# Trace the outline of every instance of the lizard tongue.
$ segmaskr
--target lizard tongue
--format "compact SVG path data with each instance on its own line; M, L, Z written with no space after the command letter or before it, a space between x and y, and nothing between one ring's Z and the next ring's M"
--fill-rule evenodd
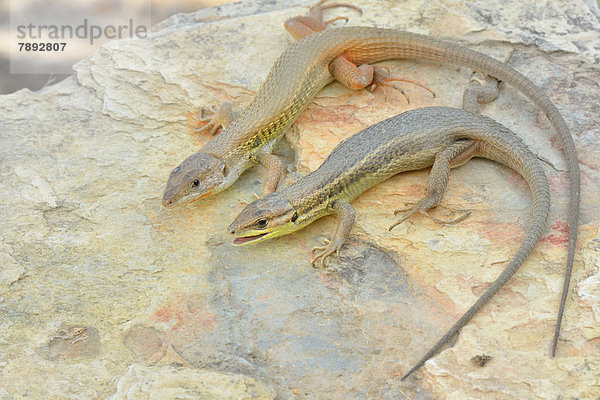
M262 237L267 234L265 233L257 235L254 236L240 237L235 238L233 242L234 245L240 245L253 241Z

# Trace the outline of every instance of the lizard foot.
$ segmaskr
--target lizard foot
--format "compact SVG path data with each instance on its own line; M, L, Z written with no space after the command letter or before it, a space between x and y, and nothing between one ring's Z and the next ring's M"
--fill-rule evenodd
M245 200L240 200L240 204L246 206L250 204L251 203ZM261 198L257 193L253 192L252 194L255 198L255 200L257 200Z
M478 108L477 104L484 104L489 103L495 100L499 94L500 86L501 81L492 76L480 74L480 72L474 71L471 76L468 86L463 93L463 103L462 108L467 111L478 113ZM514 47L504 63L507 64L511 57L514 51Z
M341 7L351 8L358 11L362 16L362 9L354 5L346 3L339 3L323 4L329 0L322 0L310 7L308 15L291 18L285 21L284 25L287 31L297 40L319 31L323 31L329 23L339 20L349 21L347 17L338 17L327 21L323 21L323 10L330 8Z
M340 253L341 248L344 244L343 241L337 240L332 242L328 239L324 239L324 246L318 246L313 248L311 252L316 253L315 257L311 261L311 265L315 268L322 267L326 266L325 262L327 258L335 253L338 258L341 258Z
M410 104L410 99L404 90L396 84L390 83L395 81L411 83L424 89L430 92L434 99L436 96L435 92L430 89L424 85L418 82L411 80L407 79L390 77L390 71L388 67L382 66L373 66L374 70L372 83L370 84L369 89L372 93L378 86L382 88L385 95L386 102L387 100L387 93L384 87L389 87L399 91L406 99L408 104Z
M327 25L336 21L340 20L344 20L346 24L349 20L349 18L344 16L339 16L334 18L323 22L324 25Z
M224 130L232 121L234 116L231 103L223 102L219 107L211 106L208 110L211 114L205 117L204 115L207 110L205 107L202 107L199 113L199 122L205 122L204 126L195 129L195 132L199 133L204 131L210 129L210 134L214 136L221 126Z
M419 213L442 225L453 224L457 223L463 220L471 214L472 211L456 209L441 205L436 205L454 212L464 212L461 216L451 220L441 220L431 215L428 211L431 207L429 198L426 197L417 202L408 202L405 204L413 204L413 206L395 210L393 215L396 215L402 212L408 212L402 218L392 225L387 229L390 231L413 215Z
M347 3L337 3L323 4L330 0L320 0L319 2L309 8L309 13L312 15L321 15L322 11L326 9L332 8L343 7L353 9L357 11L362 15L363 11L360 7ZM334 20L341 19L339 16L338 18L324 22L323 24L326 25L334 21ZM346 19L347 23L348 19L344 17L341 18Z

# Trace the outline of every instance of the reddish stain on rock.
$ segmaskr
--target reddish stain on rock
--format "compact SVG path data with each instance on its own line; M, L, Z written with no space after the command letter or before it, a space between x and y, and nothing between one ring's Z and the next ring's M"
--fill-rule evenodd
M505 223L501 223L489 220L490 221L478 221L475 225L477 228L477 232L487 239L494 243L501 244L505 244L514 243L516 238L522 239L525 231L525 228L521 226Z
M558 245L564 247L568 245L568 241L569 227L567 223L563 221L558 221L550 227L552 233L547 236L543 237L541 240L545 242L548 242L554 245Z
M154 312L153 319L160 322L174 322L171 331L182 329L184 326L186 330L197 332L200 331L212 330L216 322L216 316L207 310L208 306L206 305L204 297L199 295L192 295L178 294L168 300L166 305Z
M170 321L173 317L171 310L170 310L166 308L161 308L154 313L154 317L157 321L162 322L166 322Z
M354 116L356 112L356 108L352 106L344 105L324 107L313 105L306 112L302 114L298 120L300 122L336 122L345 125L356 121Z
M566 173L561 173L548 175L548 179L549 185L553 190L568 191L569 191L570 184Z
M332 274L327 272L326 269L319 269L319 278L323 285L329 289L339 292L340 287L342 286L343 282L337 274Z

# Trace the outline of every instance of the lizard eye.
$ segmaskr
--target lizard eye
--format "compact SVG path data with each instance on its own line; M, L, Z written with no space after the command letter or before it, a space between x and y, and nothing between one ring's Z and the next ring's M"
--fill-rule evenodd
M296 212L295 212L292 217L291 220L292 223L296 221L298 217L298 213Z
M192 187L198 187L200 182L199 181L198 179L194 180L192 183Z
M261 219L256 222L256 223L258 227L263 228L267 226L268 222L268 220L266 219Z

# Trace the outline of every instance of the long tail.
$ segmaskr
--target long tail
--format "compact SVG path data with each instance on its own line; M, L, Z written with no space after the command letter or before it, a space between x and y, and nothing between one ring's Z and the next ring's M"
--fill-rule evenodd
M329 35L331 40L339 36L346 46L342 52L354 62L362 63L397 58L428 60L443 64L452 64L469 68L496 78L516 88L529 98L542 110L558 134L566 156L569 173L570 185L568 220L569 229L568 250L564 283L552 348L552 353L554 357L572 271L577 235L580 201L580 172L575 143L565 122L558 110L542 90L526 77L511 67L491 57L464 47L422 35L401 31L362 27L347 27L323 31L320 35ZM324 40L322 46L330 46L332 41Z
M422 35L406 32L396 31L387 39L391 41L385 51L389 53L395 53L401 58L425 59L443 64L448 63L469 68L496 78L518 89L542 110L558 134L561 141L567 162L570 184L569 206L567 219L569 227L568 250L564 283L552 347L552 356L554 356L556 349L573 267L573 262L576 245L580 203L580 171L575 144L568 127L560 113L544 92L525 76L509 66L491 57L464 47Z
M401 379L404 380L417 369L421 367L425 362L439 351L441 347L467 323L470 319L513 275L517 271L541 237L546 225L550 206L550 197L547 179L539 163L533 154L528 157L519 157L517 164L511 167L517 170L527 181L532 192L533 206L533 219L526 236L517 252L506 268L486 291L453 326L448 331Z
M395 58L402 58L428 60L443 64L452 64L469 68L496 78L518 89L542 110L558 134L561 141L567 162L570 182L569 210L567 219L569 228L568 251L564 283L552 347L552 356L555 355L566 299L570 283L577 237L580 202L580 171L575 144L568 127L558 110L542 90L526 77L506 64L486 55L455 44L432 38L427 36L401 31L379 30L373 36L373 28L356 27L357 30L366 30L361 34L365 37L374 36L372 40L364 42L354 56L360 57L361 53L374 55L376 60ZM354 29L352 28L337 28L341 29Z
M449 45L445 53L446 60L486 73L515 87L532 100L545 114L559 135L567 161L570 181L570 193L568 217L569 232L567 260L563 287L552 346L551 355L555 356L565 305L570 283L577 238L578 222L580 203L580 170L574 141L564 120L559 112L547 96L534 84L527 78L517 71L494 59L486 56L482 59L481 54L457 45Z

